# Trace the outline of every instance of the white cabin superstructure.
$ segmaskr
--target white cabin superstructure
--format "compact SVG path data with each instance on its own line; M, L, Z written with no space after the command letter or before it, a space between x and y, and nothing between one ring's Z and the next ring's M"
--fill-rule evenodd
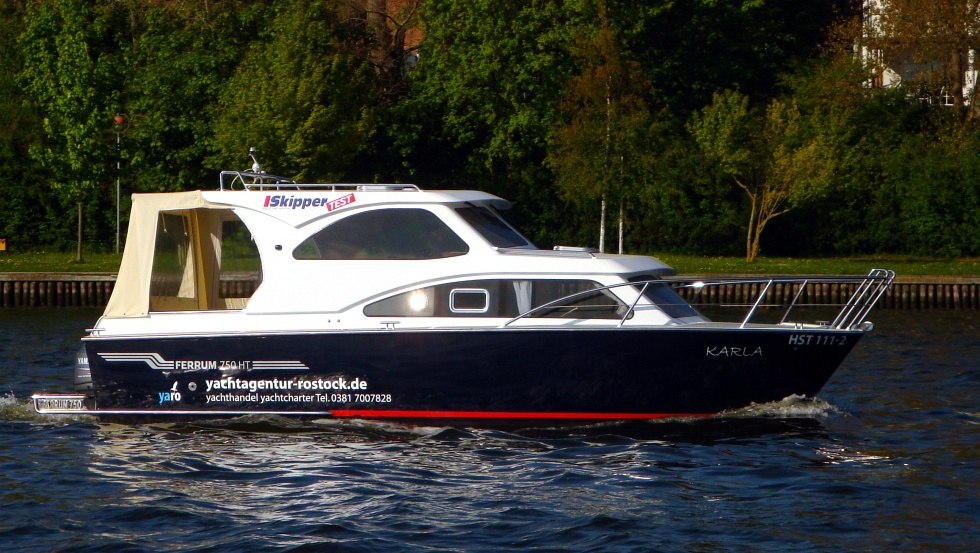
M587 290L674 274L671 268L651 257L601 254L577 247L541 251L500 217L498 211L510 207L509 202L487 193L471 191L424 191L412 185L306 185L291 183L245 189L134 195L128 236L117 283L103 317L94 329L93 336L206 333L482 327L548 325L661 325L702 320L694 310L658 306L651 293L641 294L641 286L620 286L587 294ZM230 271L262 280L250 297L221 297L219 280ZM537 311L531 318L524 315L550 301L585 291L579 308ZM671 304L675 296L664 284L658 292ZM234 259L245 250L246 264Z

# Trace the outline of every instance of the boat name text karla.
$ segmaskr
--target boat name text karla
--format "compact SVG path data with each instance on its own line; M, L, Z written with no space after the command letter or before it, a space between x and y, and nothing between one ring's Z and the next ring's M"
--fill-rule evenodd
M707 346L706 351L706 357L746 357L763 356L763 350L761 346L758 346L753 349L751 346Z

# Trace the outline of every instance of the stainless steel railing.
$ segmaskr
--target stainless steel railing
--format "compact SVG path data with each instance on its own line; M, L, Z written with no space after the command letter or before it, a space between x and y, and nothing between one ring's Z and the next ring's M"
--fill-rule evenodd
M572 313L579 308L573 305L581 298L626 286L637 288L639 292L628 306L624 303L618 305L623 312L618 325L623 326L632 316L649 286L670 284L679 289L692 289L695 300L700 295L710 295L709 291L716 287L736 286L754 291L750 301L723 304L726 307L746 308L748 313L738 321L740 328L750 324L762 308L783 308L778 324L787 323L792 312L800 307L841 307L832 320L807 323L838 329L850 329L859 327L864 324L870 311L893 283L896 272L886 269L872 269L866 277L796 277L761 279L749 278L737 278L725 279L714 282L697 282L678 285L676 281L656 279L618 283L594 288L564 296L535 307L505 322L502 326L506 327L521 319L539 317L550 310L565 309ZM811 304L806 301L810 294L816 296L815 287L839 286L844 289L853 287L853 291L843 303L834 304L823 301ZM793 297L786 302L771 299L774 290L791 291ZM704 305L693 300L690 305L697 307ZM653 303L666 307L661 303L646 298ZM685 301L678 296L678 301Z

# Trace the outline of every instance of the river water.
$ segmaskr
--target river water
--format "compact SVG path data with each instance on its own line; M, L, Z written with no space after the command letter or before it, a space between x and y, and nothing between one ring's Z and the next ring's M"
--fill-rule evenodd
M980 317L976 311L875 312L876 329L856 349L815 401L789 400L709 420L615 424L576 429L511 432L353 423L294 423L278 420L238 420L197 424L111 425L83 417L43 417L33 414L28 399L32 391L69 391L76 340L98 314L88 309L0 310L0 551L191 551L198 552L285 551L676 551L680 552L887 551L980 551Z

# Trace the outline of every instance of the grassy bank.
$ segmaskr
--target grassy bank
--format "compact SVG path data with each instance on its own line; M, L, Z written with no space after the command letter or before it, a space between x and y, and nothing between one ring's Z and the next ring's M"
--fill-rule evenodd
M870 268L893 268L899 275L974 276L980 275L980 258L964 258L948 259L899 256L881 256L826 258L759 258L753 263L746 263L744 259L731 257L710 257L665 254L657 256L683 274L745 274L778 275L804 274L855 275L866 274ZM94 253L86 254L82 263L74 263L74 253L52 252L0 253L0 272L117 272L120 255L109 253Z
M817 275L863 275L873 268L885 268L895 270L898 275L905 276L913 275L946 276L980 276L980 258L962 258L948 259L899 256L872 256L825 258L758 258L754 263L747 263L743 258L723 257L678 256L664 253L660 258L683 274L702 274Z
M114 272L118 270L121 254L107 253L88 253L83 256L83 262L76 264L74 252L42 252L6 252L0 253L0 272L42 272L65 273L100 272Z

